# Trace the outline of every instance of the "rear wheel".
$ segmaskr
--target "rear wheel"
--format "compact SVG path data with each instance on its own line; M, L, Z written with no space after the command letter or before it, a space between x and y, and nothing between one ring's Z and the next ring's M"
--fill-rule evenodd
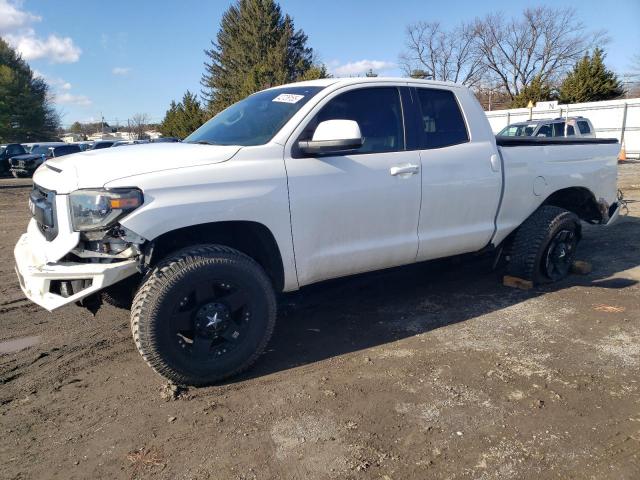
M133 301L131 321L134 340L141 355L155 371L176 384L199 386L209 385L242 372L253 364L265 348L275 326L276 308L275 296L269 277L254 260L231 248L213 245L187 248L160 263L144 280Z
M558 281L567 276L575 259L575 255L578 243L581 237L581 228L579 218L571 212L554 206L542 206L523 223L515 234L513 241L508 269L508 274L531 281L535 284L548 283Z

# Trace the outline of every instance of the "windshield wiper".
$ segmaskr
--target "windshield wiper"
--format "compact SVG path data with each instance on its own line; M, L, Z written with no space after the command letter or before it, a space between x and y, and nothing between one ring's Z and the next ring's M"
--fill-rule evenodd
M197 140L199 141L195 141L185 142L188 143L198 144L207 145L218 145L216 143L204 140Z

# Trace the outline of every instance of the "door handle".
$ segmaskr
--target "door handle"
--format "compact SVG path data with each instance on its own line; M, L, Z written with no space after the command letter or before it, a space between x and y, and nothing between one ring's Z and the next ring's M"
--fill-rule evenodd
M402 164L391 167L389 171L392 176L405 175L411 175L419 173L419 166L414 164Z

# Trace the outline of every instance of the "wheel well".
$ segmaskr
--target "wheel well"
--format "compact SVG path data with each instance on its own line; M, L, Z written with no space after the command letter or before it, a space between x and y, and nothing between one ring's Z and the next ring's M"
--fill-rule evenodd
M592 192L586 188L582 187L570 187L555 192L548 197L541 205L549 205L559 207L570 211L576 214L582 220L592 223L598 223L602 221L603 217L600 206Z
M275 289L281 291L284 287L284 271L282 259L276 240L270 230L262 224L249 221L224 221L197 225L181 228L161 235L153 240L149 263L153 265L173 252L191 245L207 243L224 245L239 250L252 258L260 264L272 281Z

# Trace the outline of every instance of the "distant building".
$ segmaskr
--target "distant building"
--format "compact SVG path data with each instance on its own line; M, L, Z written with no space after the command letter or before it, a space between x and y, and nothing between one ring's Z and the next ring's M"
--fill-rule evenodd
M83 141L85 137L83 134L75 133L68 133L61 137L62 141L66 143L72 143L76 142Z

